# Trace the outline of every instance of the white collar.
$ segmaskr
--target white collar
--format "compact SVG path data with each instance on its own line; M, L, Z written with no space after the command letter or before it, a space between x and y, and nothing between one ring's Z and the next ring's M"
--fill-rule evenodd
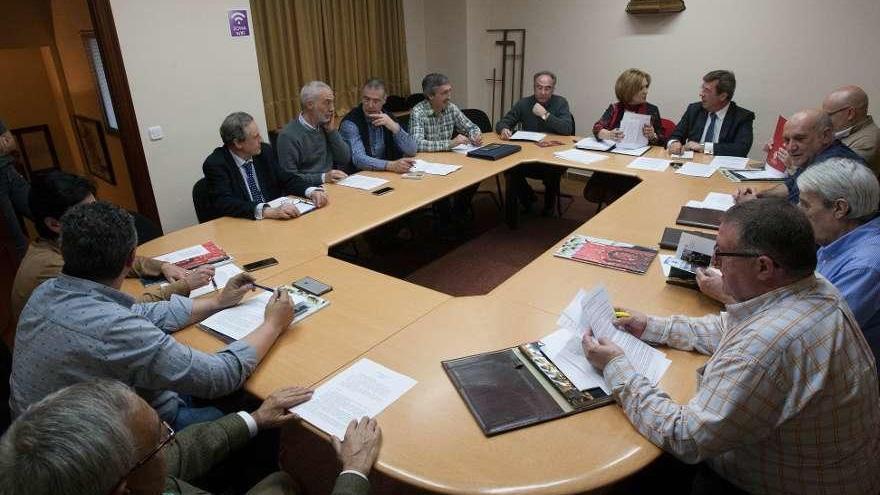
M232 156L235 163L239 168L243 167L244 164L253 161L253 158L247 159L245 159L241 157L231 150L229 150L229 151Z
M719 110L715 112L714 112L719 122L723 122L724 119L729 108L731 102L728 102L726 105ZM713 112L707 112L710 114Z
M305 119L303 114L301 112L298 117L299 122L304 126L309 129L317 132L317 128L313 126Z

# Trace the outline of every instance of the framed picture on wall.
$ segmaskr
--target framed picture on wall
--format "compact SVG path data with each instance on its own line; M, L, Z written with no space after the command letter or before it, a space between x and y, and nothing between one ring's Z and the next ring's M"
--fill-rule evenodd
M18 160L23 166L23 170L20 170L27 179L31 180L34 175L54 169L60 169L59 161L48 124L10 129L18 144L18 149L12 152L13 156L18 155Z
M116 185L115 176L107 145L102 123L98 120L74 114L74 118L79 146L87 169L91 174L111 184Z

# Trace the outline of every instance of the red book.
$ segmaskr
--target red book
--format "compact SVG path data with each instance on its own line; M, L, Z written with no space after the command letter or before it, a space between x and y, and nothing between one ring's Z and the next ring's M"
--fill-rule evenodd
M174 262L175 265L185 269L190 270L206 264L211 264L223 261L229 258L226 252L218 246L213 241L209 241L200 245L208 252L203 254Z
M580 235L575 235L565 243L555 254L556 256L624 271L635 273L644 274L657 254L657 250L640 246Z
M787 121L784 117L779 116L777 122L773 137L772 143L767 155L766 162L775 169L781 172L785 172L785 164L776 158L776 151L783 147L783 134L784 126Z

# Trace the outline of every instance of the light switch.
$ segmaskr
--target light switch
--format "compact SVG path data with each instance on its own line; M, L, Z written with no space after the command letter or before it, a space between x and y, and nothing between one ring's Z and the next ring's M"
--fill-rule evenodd
M163 139L164 135L161 126L153 126L148 128L149 137L153 141L157 141Z

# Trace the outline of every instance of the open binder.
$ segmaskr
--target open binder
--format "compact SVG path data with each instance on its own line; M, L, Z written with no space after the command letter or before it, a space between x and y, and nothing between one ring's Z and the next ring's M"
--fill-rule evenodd
M441 362L445 371L473 415L484 434L490 436L600 407L613 402L613 398L598 387L582 391L577 389L561 370L543 353L539 342L532 342L515 347Z

